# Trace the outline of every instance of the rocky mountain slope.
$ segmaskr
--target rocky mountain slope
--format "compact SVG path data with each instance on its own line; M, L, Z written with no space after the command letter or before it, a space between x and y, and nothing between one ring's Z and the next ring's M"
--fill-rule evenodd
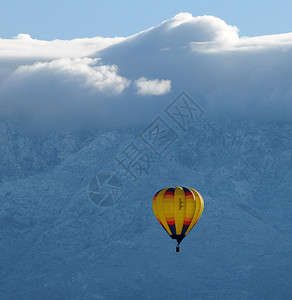
M162 119L169 135L161 139L157 136L150 138L149 131L155 122L141 128L104 131L79 131L39 134L26 134L11 124L3 121L0 125L0 201L1 246L0 293L2 299L201 299L288 299L291 295L291 130L291 122L264 120L211 120L204 116L188 123L186 132L171 119L163 115ZM163 187L175 185L191 186L200 191L205 201L205 209L201 219L182 244L180 253L175 253L175 242L170 239L154 217L151 206L152 198L156 191ZM101 185L95 190L106 197L98 203L89 193L96 175L103 177L105 173L113 175L116 185ZM108 202L106 195L111 195L116 203ZM128 166L128 170L122 169L121 161Z

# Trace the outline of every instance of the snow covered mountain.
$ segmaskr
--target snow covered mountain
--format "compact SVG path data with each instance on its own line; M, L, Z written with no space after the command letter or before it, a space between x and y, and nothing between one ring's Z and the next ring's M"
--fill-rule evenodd
M89 131L27 136L8 123L1 122L1 184L0 188L1 206L1 299L138 299L288 299L291 295L291 128L291 123L278 121L234 120L211 120L204 116L190 123L186 132L180 129L174 122L163 115L168 125L176 132L175 141L158 156L141 137L147 128L98 132ZM175 253L175 242L170 239L154 217L151 206L152 198L156 191L163 187L173 185L192 186L201 192L205 201L205 208L202 218L183 242L180 253ZM104 172L115 173L122 184L122 196L115 205L104 207L93 203L88 194L89 184L94 176ZM138 173L136 178L120 169L117 161L129 146L133 145L151 158L148 169ZM105 189L100 193L111 193Z

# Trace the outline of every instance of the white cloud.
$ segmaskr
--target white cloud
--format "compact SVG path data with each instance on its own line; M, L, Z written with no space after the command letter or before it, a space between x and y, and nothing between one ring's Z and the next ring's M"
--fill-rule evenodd
M190 48L194 51L206 53L209 52L219 52L228 51L232 52L239 51L249 51L253 52L258 51L265 51L275 49L280 49L283 51L285 51L292 48L292 33L273 35L254 37L230 38L226 33L217 39L213 41L201 42L190 42Z
M7 59L11 60L15 59L19 60L30 59L52 59L68 57L72 58L77 57L87 56L94 52L125 40L123 37L107 38L100 37L88 38L79 38L71 40L53 40L51 41L39 40L31 38L29 34L21 34L11 39L0 39L0 59Z
M119 94L130 85L130 81L123 77L117 74L118 68L116 65L96 65L99 59L85 58L63 58L47 62L38 62L32 65L27 65L21 66L13 73L9 79L10 82L5 84L13 85L21 80L29 80L29 78L35 83L42 81L44 76L48 77L49 76L59 78L61 83L72 84L76 84L77 87L89 88L92 92L107 92L113 94Z
M211 16L194 17L188 13L182 13L158 25L129 37L108 39L99 37L95 38L76 39L71 41L41 41L33 39L28 35L21 34L12 39L0 39L0 114L17 122L25 122L38 126L44 123L49 126L53 124L72 124L116 126L133 125L152 118L154 113L165 108L181 91L186 91L191 97L204 99L203 105L206 115L249 115L279 118L289 118L291 110L292 71L291 67L292 55L292 33L257 37L240 37L237 27L229 25L221 19Z
M142 95L161 95L169 93L171 89L171 81L169 80L158 80L160 79L149 80L144 77L142 77L135 81L135 86L137 89L137 94Z
M100 124L100 120L94 120L98 115L100 119L104 118L99 114L108 114L112 102L105 103L105 99L112 99L119 96L124 90L130 86L130 80L118 75L118 67L115 65L98 65L98 59L86 58L63 58L45 62L37 62L31 65L26 65L18 67L2 85L0 88L0 111L4 116L19 122L25 123L25 127L31 125L37 128L63 127L96 124Z
M232 43L240 38L238 36L239 29L235 26L228 25L224 20L217 18L213 16L207 16L209 15L194 17L188 13L180 13L166 23L169 30L179 30L184 29L184 34L191 30L194 34L192 39L187 42L194 42L198 37L202 40L198 42L202 42L204 40L209 40L216 41L220 43ZM205 38L200 34L205 33Z
M29 88L35 87L46 84L48 78L50 83L53 81L58 82L58 89L62 87L65 89L69 87L74 89L78 88L87 90L95 93L100 92L112 94L118 94L123 92L130 85L130 81L122 76L118 75L118 67L115 65L97 65L99 59L86 58L64 58L53 60L49 62L37 62L31 65L26 65L18 67L10 76L2 86L2 92L16 87L21 88L23 92L29 85Z

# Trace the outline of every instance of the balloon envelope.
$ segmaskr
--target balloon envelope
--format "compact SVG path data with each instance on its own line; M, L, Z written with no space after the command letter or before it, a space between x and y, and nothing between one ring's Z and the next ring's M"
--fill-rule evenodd
M165 188L156 193L153 199L152 205L153 211L157 219L162 226L172 238L177 240L179 245L183 239L195 225L199 219L203 211L204 206L204 202L202 196L195 190L191 188L187 187L171 187Z

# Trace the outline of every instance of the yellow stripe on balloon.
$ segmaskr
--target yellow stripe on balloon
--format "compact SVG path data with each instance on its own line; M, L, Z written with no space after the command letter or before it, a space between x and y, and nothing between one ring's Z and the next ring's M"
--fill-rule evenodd
M169 188L164 188L166 189L161 190L157 195L153 205L155 205L155 209L158 216L158 218L161 224L166 230L170 235L172 234L166 220L164 212L164 206L163 202L164 195L166 191Z
M185 222L186 224L189 223L189 226L193 218L195 211L195 202L194 195L188 193L188 195L186 195L186 211L184 223Z
M177 187L175 188L174 197L174 212L175 220L176 234L179 235L181 234L183 226L185 216L186 208L186 204L185 193L182 187Z
M160 221L159 216L156 208L157 194L156 194L153 199L152 204L152 208L155 216L160 223Z
M188 187L188 189L190 189L194 195L195 203L195 212L192 220L191 223L188 228L185 234L186 236L188 233L193 227L199 219L202 214L204 207L204 202L202 196L197 191L193 189Z
M167 223L173 222L174 220L174 199L173 195L168 195L164 194L163 209L165 218L166 218Z

